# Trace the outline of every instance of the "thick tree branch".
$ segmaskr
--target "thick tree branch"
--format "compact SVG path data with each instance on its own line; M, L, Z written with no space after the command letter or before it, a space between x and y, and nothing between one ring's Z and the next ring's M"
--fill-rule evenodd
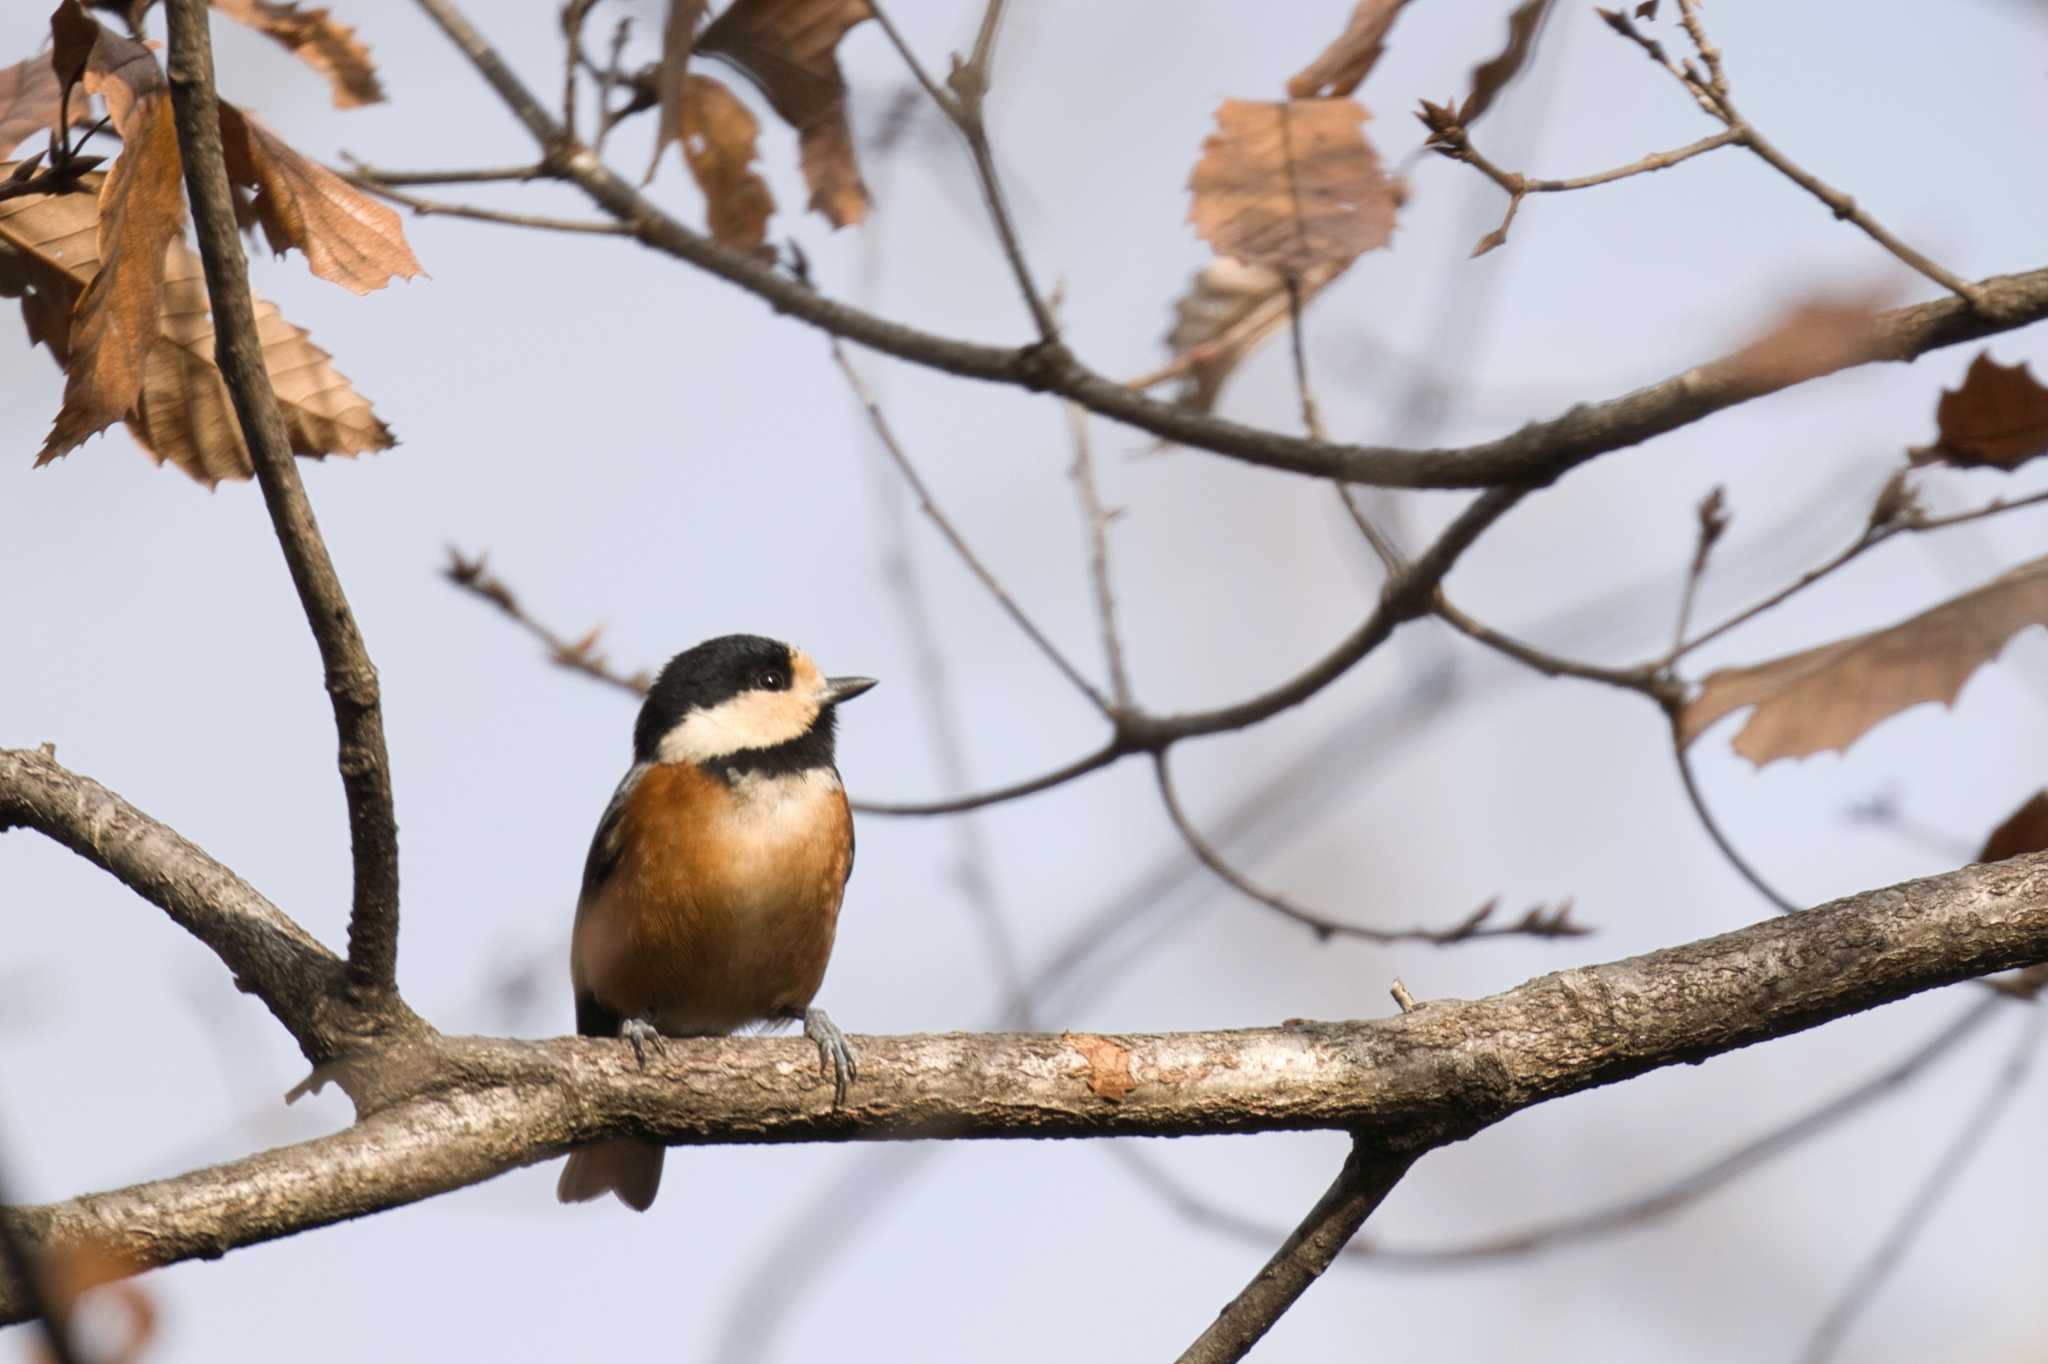
M216 360L229 391L277 537L319 649L335 717L351 839L353 884L348 967L351 983L374 996L395 990L398 884L397 835L378 679L306 496L264 362L223 156L205 0L168 0L169 79L180 151L216 328Z
M1337 1257L1410 1166L1413 1158L1373 1152L1365 1141L1356 1139L1334 1183L1254 1278L1221 1312L1216 1320L1179 1358L1179 1364L1233 1364L1247 1353Z
M721 246L660 210L586 148L572 145L554 119L450 0L418 0L573 182L647 244L757 295L777 311L856 343L942 372L1058 394L1104 416L1174 442L1267 467L1316 477L1393 487L1438 488L1545 483L1600 455L1642 443L1728 408L1826 374L1878 360L1906 361L1934 349L2008 331L2048 317L2048 269L1986 279L1974 285L1976 306L1957 296L1878 314L1826 360L1797 369L1761 367L1741 351L1606 402L1577 405L1552 420L1532 422L1508 436L1460 448L1413 449L1331 443L1248 426L1151 398L1084 365L1061 346L1041 341L1018 347L987 346L910 327L825 297L753 255Z
M800 1039L721 1038L671 1042L642 1071L622 1044L577 1038L536 1043L407 1032L344 1065L368 1117L343 1133L179 1177L8 1214L39 1254L89 1241L110 1242L140 1268L167 1264L418 1201L602 1138L631 1134L677 1144L935 1138L1086 1137L1347 1129L1385 1158L1409 1157L1463 1138L1534 1104L1782 1036L1921 991L2048 959L2048 853L1879 889L1712 938L1613 963L1548 975L1481 1001L1433 1001L1385 1021L1116 1038L1004 1034L859 1039L864 1076L846 1106L835 1108L812 1046ZM0 1289L0 1320L19 1320L26 1306L15 1288Z
M0 750L0 829L32 828L84 857L157 906L221 958L241 988L258 996L314 1060L326 1056L321 1008L343 966L334 955L252 887L198 847L94 781L60 766L50 751Z

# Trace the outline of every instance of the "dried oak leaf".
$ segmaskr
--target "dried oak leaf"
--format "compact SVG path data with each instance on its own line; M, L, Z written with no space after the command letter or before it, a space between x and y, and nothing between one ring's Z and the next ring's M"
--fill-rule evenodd
M712 78L691 74L685 79L680 150L706 200L708 227L716 240L744 250L773 255L765 246L767 223L775 204L766 183L753 168L759 132L759 122L731 90Z
M1973 359L1962 385L1954 390L1945 390L1937 406L1938 438L1933 445L1909 449L1912 464L1940 463L1956 467L1988 467L2010 471L2048 450L2048 390L2033 378L2024 362L2006 367L1993 361L1986 350Z
M302 8L296 3L275 3L270 0L210 0L212 8L276 41L329 81L333 105L343 109L381 102L385 97L366 45L357 38L353 28L334 19L327 8Z
M1511 13L1508 20L1508 40L1502 51L1472 70L1470 92L1458 109L1457 122L1467 127L1489 109L1501 91L1524 67L1533 53L1536 38L1553 0L1527 0Z
M1885 299L1875 291L1850 294L1817 294L1794 303L1779 314L1759 336L1721 363L1738 385L1772 390L1875 358L1877 351L1871 320Z
M60 114L61 87L49 53L39 53L13 65L0 69L0 156L8 155L28 137L54 126ZM71 102L70 121L75 126L91 122L88 98L75 94Z
M1319 265L1342 264L1390 240L1399 196L1360 129L1368 112L1349 98L1276 102L1226 100L1216 109L1216 127L1188 181L1193 194L1189 219L1218 254L1299 276Z
M166 251L157 332L146 348L139 391L120 418L148 452L210 485L224 478L248 478L252 471L228 393L213 361L214 336L200 260L183 242L173 240ZM0 296L20 299L31 342L46 345L67 371L72 365L76 340L75 302L102 269L97 246L106 174L82 176L79 192L0 199ZM365 401L332 366L329 355L280 315L275 305L258 297L255 302L258 335L293 450L301 455L352 454L389 448L394 438ZM0 163L0 177L12 168Z
M1176 303L1176 321L1165 339L1175 361L1156 378L1180 377L1184 380L1176 401L1204 413L1212 410L1226 379L1259 344L1289 324L1290 306L1286 277L1276 270L1220 255L1196 273L1187 293ZM1347 268L1345 264L1323 264L1310 268L1298 281L1304 305Z
M654 71L654 82L659 108L655 147L646 178L651 180L663 152L670 143L686 138L689 110L687 102L688 78L687 64L697 41L697 31L706 9L706 0L669 0L664 26L662 57Z
M167 246L181 234L185 213L178 152L167 81L149 49L86 18L96 32L83 71L84 89L103 98L124 147L100 188L92 255L96 268L75 300L67 323L66 384L62 406L36 463L52 461L121 419L135 404L158 331ZM60 14L77 6L69 0Z
M299 154L249 114L224 101L220 105L220 123L228 175L232 181L257 191L251 207L273 251L281 255L293 246L305 253L311 272L360 295L384 287L394 277L410 279L422 270L407 244L396 212L363 194L323 166Z
M1363 82L1385 51L1385 41L1392 24L1408 0L1359 0L1344 32L1316 59L1287 82L1287 94L1294 99L1341 96L1349 95Z
M2033 794L1989 835L1976 859L1980 863L1995 862L2034 852L2048 851L2048 789Z
M1843 750L1881 721L1923 701L1952 704L1971 674L1998 654L2014 634L2030 625L2048 625L2048 556L2017 567L1993 581L1888 628L1848 638L1752 666L1719 670L1707 676L1679 717L1679 740L1688 745L1719 718L1748 706L1756 709L1733 740L1734 751L1759 766L1781 758Z
M867 0L738 0L706 27L694 50L726 61L754 82L780 117L798 132L801 167L811 192L810 207L824 214L836 228L858 223L865 218L870 199L857 165L846 109L847 89L835 55L838 43L852 27L873 16Z

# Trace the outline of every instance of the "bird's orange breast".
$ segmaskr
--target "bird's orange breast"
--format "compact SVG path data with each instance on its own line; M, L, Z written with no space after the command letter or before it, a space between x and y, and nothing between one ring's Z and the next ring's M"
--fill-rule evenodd
M621 808L616 863L579 906L572 945L573 984L625 1018L650 1015L662 1031L674 1035L731 1031L750 1022L796 1013L810 1003L824 976L852 854L851 817L836 775L830 768L777 776L741 776L730 784L690 763L653 765L638 781Z

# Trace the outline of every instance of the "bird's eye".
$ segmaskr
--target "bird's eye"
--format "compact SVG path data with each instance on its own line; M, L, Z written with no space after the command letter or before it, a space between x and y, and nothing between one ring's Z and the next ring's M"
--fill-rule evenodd
M761 672L757 679L757 686L764 690L779 690L786 689L788 682L786 675L781 669L770 668Z

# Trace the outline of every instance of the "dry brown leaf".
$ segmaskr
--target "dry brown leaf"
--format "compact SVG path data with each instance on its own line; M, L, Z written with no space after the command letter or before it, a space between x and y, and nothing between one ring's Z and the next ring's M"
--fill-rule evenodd
M329 81L334 106L347 109L380 102L385 98L366 45L357 38L353 28L334 19L326 7L303 9L296 3L275 3L271 0L209 0L215 10L271 38Z
M847 90L836 57L836 46L850 28L873 16L867 0L738 0L705 29L694 50L727 61L756 84L780 117L799 133L801 166L811 193L809 206L825 215L837 228L863 221L870 200L859 171L846 111Z
M2013 635L2028 626L2048 624L2048 557L2019 566L1991 582L1883 630L1855 636L1756 665L1720 670L1709 675L1679 716L1680 743L1689 744L1721 717L1750 705L1757 708L1733 740L1734 750L1759 767L1780 758L1843 750L1878 723L1923 701L1952 704L1971 674L1998 655Z
M164 74L147 47L88 20L97 30L82 76L85 90L102 97L123 141L123 151L102 185L96 216L95 272L73 306L67 332L66 386L62 406L36 463L52 461L116 422L135 405L158 329L167 245L183 231L184 202L175 129Z
M1189 220L1219 254L1300 276L1318 265L1342 264L1390 240L1398 197L1361 130L1367 111L1349 98L1271 102L1227 100L1216 111L1217 131L1209 137L1188 182L1193 193Z
M759 122L731 90L712 78L691 74L686 77L683 99L681 152L706 199L708 226L715 240L744 250L773 255L765 246L767 222L775 206L766 182L752 169L759 131Z
M1552 0L1527 0L1511 13L1508 20L1508 40L1502 51L1472 70L1469 94L1458 108L1458 123L1467 127L1489 109L1501 91L1523 69L1533 52L1536 39Z
M219 119L230 180L258 191L251 206L273 251L280 255L293 246L304 252L312 272L360 295L383 287L394 277L410 279L422 271L405 240L400 220L394 210L366 196L323 166L304 157L250 115L223 100Z
M706 10L706 0L669 0L664 29L662 58L654 74L659 107L655 147L646 178L651 181L665 148L672 142L684 139L688 131L688 61L696 43L698 27Z
M1064 1040L1078 1051L1088 1064L1088 1086L1095 1095L1113 1103L1121 1102L1135 1087L1136 1082L1131 1073L1129 1049L1106 1037L1084 1034L1066 1034Z
M2048 789L2035 793L1989 835L1976 860L1981 863L1995 862L2030 853L2048 851Z
M2011 471L2048 450L2048 390L2033 378L2024 362L2006 367L1993 361L1986 350L1973 359L1963 383L1956 390L1945 390L1937 406L1938 438L1933 445L1908 450L1913 465L1940 463L1956 467L1988 467Z
M1870 321L1886 299L1873 291L1853 294L1819 294L1800 300L1779 314L1757 338L1723 362L1739 384L1775 389L1873 358L1877 349Z
M59 117L61 88L48 53L39 53L11 66L0 68L0 156L8 155L28 137L52 127ZM88 99L76 94L72 101L71 120L74 125L87 121Z
M1185 379L1176 400L1203 413L1212 410L1225 380L1259 344L1289 324L1290 306L1285 275L1268 267L1250 265L1226 256L1214 258L1198 272L1176 307L1176 320L1166 339L1175 362L1155 380L1140 380L1143 386L1175 375ZM1299 280L1303 306L1347 268L1341 263L1314 266Z
M199 257L179 240L171 242L165 259L158 334L147 349L139 393L122 417L132 434L159 462L170 461L203 482L250 477L251 468L226 388L213 364L214 337ZM100 270L97 243L104 174L82 176L81 191L62 195L31 195L0 201L0 296L20 298L32 343L45 344L68 370L73 357L75 301ZM281 316L273 303L255 299L258 336L294 451L302 455L351 454L384 449L394 443L389 431L328 361L330 357ZM12 168L0 163L0 177Z
M1345 31L1313 62L1288 81L1287 94L1294 99L1347 96L1357 89L1384 53L1386 36L1393 22L1408 0L1359 0Z

